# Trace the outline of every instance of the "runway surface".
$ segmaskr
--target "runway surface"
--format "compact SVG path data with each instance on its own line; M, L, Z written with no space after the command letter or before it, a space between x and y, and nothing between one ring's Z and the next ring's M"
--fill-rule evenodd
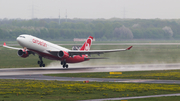
M67 68L57 67L39 67L23 68L12 68L0 69L0 76L5 75L24 75L41 74L46 74L63 73L78 73L95 72L103 72L120 71L140 71L157 70L167 70L180 69L180 63L176 63L178 64L150 64L134 65L113 65L97 66L72 66L66 69Z
M87 81L105 82L116 82L141 83L159 83L176 84L180 84L180 81L178 80L159 80L133 79L121 79L103 78L87 78L61 77L54 77L41 75L44 74L63 73L76 73L95 72L101 72L120 71L138 71L157 70L167 70L180 69L180 64L145 64L143 65L114 65L104 66L80 67L74 67L66 69L66 68L49 67L43 68L45 67L27 68L20 68L4 69L0 69L0 79L22 79L41 80L49 80L68 81L84 81L89 80Z
M129 99L133 99L146 98L157 97L161 97L174 96L180 96L180 93L176 93L178 94L168 94L156 95L142 96L132 97L128 97L114 98L110 98L98 99L84 100L79 100L82 101L104 101L117 100L125 100L125 101Z
M51 80L66 81L83 81L96 82L94 81L99 82L117 82L132 83L159 83L164 84L162 83L169 84L180 84L180 80L153 80L147 79L149 80L143 79L121 79L105 78L88 78L72 77L57 77L49 76L45 76L41 74L37 75L14 75L0 76L0 79L21 79L36 80Z

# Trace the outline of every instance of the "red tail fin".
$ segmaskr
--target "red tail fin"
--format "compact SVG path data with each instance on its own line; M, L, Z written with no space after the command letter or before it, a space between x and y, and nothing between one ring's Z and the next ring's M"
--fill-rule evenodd
M92 36L89 36L85 43L83 45L80 50L82 51L86 51L90 50L91 45L93 38Z

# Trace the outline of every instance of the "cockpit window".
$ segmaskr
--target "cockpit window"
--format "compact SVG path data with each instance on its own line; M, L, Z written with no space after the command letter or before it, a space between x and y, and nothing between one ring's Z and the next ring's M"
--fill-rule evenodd
M20 36L18 37L25 38L25 36L24 36Z

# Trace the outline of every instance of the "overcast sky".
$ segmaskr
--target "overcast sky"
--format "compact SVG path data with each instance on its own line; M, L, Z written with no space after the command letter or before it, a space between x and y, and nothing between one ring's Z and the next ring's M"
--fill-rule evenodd
M179 19L180 17L180 0L0 0L0 19L8 18L9 19L15 18L30 19L33 17L36 18L58 18L60 11L60 16L61 18L65 18L66 12L67 9L67 17L71 19L76 18L93 18L91 19L103 18L107 19L115 17L118 18L131 18L152 19L158 18L163 19ZM32 15L32 11L34 12ZM31 9L33 8L34 10Z

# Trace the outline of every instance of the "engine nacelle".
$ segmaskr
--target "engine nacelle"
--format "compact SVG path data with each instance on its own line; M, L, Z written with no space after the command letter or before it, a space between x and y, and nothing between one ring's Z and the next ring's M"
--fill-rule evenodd
M18 56L25 58L29 56L28 52L23 49L20 50L19 49L17 55L18 53Z
M59 56L57 57L64 58L69 58L69 54L67 52L63 51L59 51L57 55Z

